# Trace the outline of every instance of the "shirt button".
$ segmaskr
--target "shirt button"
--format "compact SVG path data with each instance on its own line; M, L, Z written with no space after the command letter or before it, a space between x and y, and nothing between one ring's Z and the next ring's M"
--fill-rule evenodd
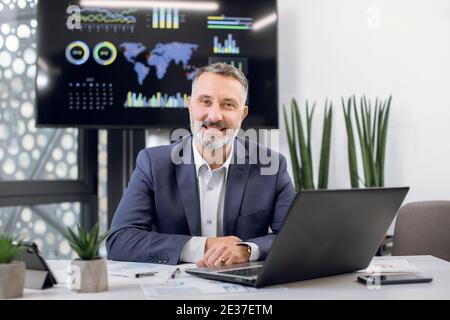
M206 220L207 225L208 224L212 224L212 221L208 219L209 220Z
M212 186L208 186L208 188L207 189L211 191L214 189Z

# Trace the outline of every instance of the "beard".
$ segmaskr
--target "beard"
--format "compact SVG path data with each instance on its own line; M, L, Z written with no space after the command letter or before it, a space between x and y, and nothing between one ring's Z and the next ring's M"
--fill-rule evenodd
M239 125L236 129L228 128L224 122L220 121L216 122L213 122L209 120L201 121L194 121L191 117L190 121L191 131L195 140L200 143L202 147L210 151L214 150L221 149L233 142L234 139L237 135L240 128ZM204 126L208 127L208 128L212 127L218 129L217 131L205 133L202 130Z

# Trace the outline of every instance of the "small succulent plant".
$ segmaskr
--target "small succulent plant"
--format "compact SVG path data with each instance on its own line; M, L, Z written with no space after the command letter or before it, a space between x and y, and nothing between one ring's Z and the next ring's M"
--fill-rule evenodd
M23 247L20 243L20 242L19 238L13 235L7 234L0 234L0 264L6 264L11 263L24 248Z
M101 244L107 237L111 233L108 231L100 235L99 234L99 227L98 222L92 229L91 231L86 231L79 225L76 226L77 231L76 233L69 228L68 229L68 233L66 236L70 246L78 255L81 260L94 260L98 258L98 250Z

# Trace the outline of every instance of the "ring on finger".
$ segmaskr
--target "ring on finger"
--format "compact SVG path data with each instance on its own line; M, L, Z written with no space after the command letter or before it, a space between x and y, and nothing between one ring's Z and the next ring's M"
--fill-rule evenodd
M222 264L227 263L225 262L229 259L227 258L225 258L219 257L217 260L218 262Z

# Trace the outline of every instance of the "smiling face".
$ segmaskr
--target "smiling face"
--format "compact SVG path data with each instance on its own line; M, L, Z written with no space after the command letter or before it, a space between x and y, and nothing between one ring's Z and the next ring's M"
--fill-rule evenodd
M248 113L248 108L245 104L245 90L240 82L232 77L224 76L209 72L205 72L198 77L192 90L192 94L188 102L191 124L191 128L195 141L204 148L211 150L219 149L224 147L231 143L239 130L242 122Z

